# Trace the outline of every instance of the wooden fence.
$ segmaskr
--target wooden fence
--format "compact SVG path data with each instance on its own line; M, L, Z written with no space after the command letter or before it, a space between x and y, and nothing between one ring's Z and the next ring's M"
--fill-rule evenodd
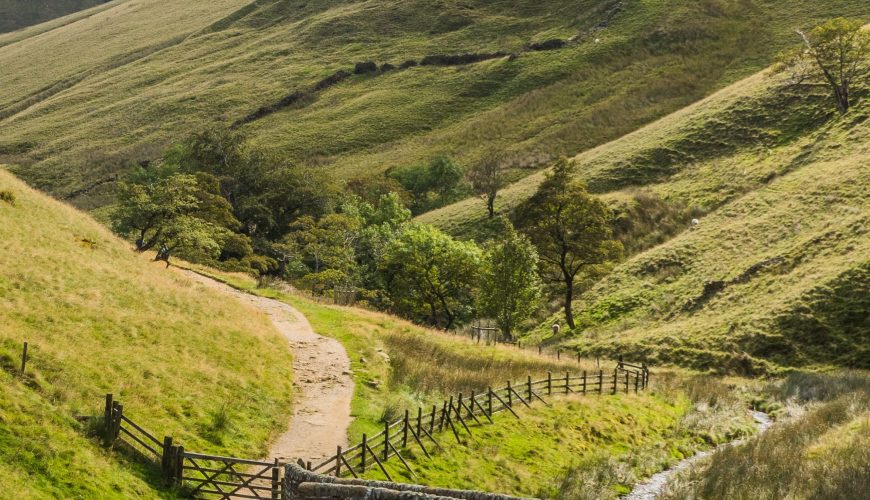
M541 380L533 381L531 375L519 383L510 383L499 389L489 388L482 393L460 394L428 409L417 408L415 415L406 410L403 417L384 426L384 430L373 436L362 435L361 442L347 449L337 448L335 455L316 465L299 460L299 465L310 472L337 477L350 476L357 479L368 470L377 467L389 482L393 480L384 464L394 457L415 477L414 471L402 454L412 447L418 447L427 458L448 445L438 433L449 430L459 445L463 443L462 435L472 436L474 424L494 423L494 417L500 413L508 413L518 419L522 417L514 410L520 405L528 407L537 402L550 406L545 398L556 395L582 394L610 394L637 392L648 388L650 373L645 364L635 365L619 361L611 374L603 371L558 375L549 373ZM158 465L167 485L178 487L183 496L213 499L282 499L282 470L284 465L278 461L260 461L188 452L167 435L161 440L125 415L123 405L107 393L105 401L103 437L108 447L122 442L142 457Z
M520 415L513 409L520 405L528 407L536 401L550 406L545 397L562 394L610 394L636 392L647 389L649 381L649 371L645 365L634 365L620 361L612 373L601 370L590 373L586 371L573 375L569 372L555 376L551 373L541 380L533 381L531 376L521 383L515 384L508 382L505 387L498 389L489 388L482 393L460 394L430 408L418 407L414 414L406 410L403 417L393 422L385 423L384 430L373 436L363 435L359 443L347 449L337 448L336 454L313 466L299 461L300 465L312 472L326 475L359 477L368 469L377 467L389 482L393 480L383 463L394 457L414 476L414 471L402 455L402 451L412 446L418 447L427 458L437 449L443 450L447 443L443 443L435 437L442 431L449 430L458 444L462 444L462 434L472 436L473 424L493 423L493 416L504 411L519 419Z
M268 499L273 500L281 498L281 474L283 464L276 460L269 462L187 452L183 446L173 444L173 439L167 436L160 440L124 415L123 405L113 399L113 395L107 394L105 404L103 438L109 447L121 441L139 455L159 466L166 485L178 487L182 496L209 499Z

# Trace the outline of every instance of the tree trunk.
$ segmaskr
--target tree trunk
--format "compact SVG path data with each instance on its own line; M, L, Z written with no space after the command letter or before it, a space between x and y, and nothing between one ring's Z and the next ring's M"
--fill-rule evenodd
M841 115L846 114L850 106L849 101L849 93L848 86L844 84L843 86L834 86L834 96L837 103L837 108Z
M495 195L491 195L487 197L487 202L488 218L490 219L494 218L495 213L494 210L494 204L496 196Z
M574 329L575 325L573 314L573 290L574 282L573 278L566 278L565 281L566 288L565 293L565 300L564 307L566 323L569 328Z

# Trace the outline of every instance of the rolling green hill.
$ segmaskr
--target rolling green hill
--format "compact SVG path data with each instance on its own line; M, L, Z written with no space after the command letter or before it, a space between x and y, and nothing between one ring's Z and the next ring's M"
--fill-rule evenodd
M677 235L630 258L575 302L578 330L555 340L586 353L619 353L656 363L671 362L703 369L757 373L788 367L850 366L868 368L868 285L870 274L870 239L867 234L870 186L867 86L855 88L859 103L844 118L836 114L823 88L810 95L796 94L782 87L778 76L762 72L630 135L577 156L578 172L592 190L616 204L632 206L642 196L658 198L699 218L699 224L691 228L687 217ZM462 233L480 225L484 210L481 203L469 201L426 214L422 219ZM501 208L504 212L535 191L540 174L515 184L503 194ZM534 336L545 338L550 329L542 327Z
M0 33L11 32L83 10L87 8L108 2L110 0L1 0L0 5Z
M198 449L252 457L261 456L272 437L286 428L292 394L289 348L266 315L236 303L138 255L106 229L78 211L30 189L7 172L0 170L0 359L0 491L15 498L144 498L160 496L152 470L117 460L88 437L89 427L74 417L100 414L104 394L112 392L125 406L125 411L144 427L178 437ZM26 377L17 377L23 341L30 344ZM216 427L218 415L228 424ZM241 349L250 355L237 356Z
M322 166L344 179L375 174L444 153L469 165L491 148L501 148L511 156L519 179L559 155L576 153L621 136L766 66L777 51L792 42L792 28L811 26L830 16L869 14L865 1L791 1L787 9L775 0L602 0L398 1L392 0L309 2L286 0L155 1L127 0L83 18L12 39L0 38L0 88L0 157L28 182L89 209L108 203L114 177L133 162L159 157L164 147L203 127L228 125L303 90L289 105L239 127L256 144L274 150L292 161ZM363 60L398 66L391 71L354 75L314 93L316 83ZM422 62L427 55L471 53L485 60L472 64L450 65L450 61L429 59L431 65L401 68L404 61Z

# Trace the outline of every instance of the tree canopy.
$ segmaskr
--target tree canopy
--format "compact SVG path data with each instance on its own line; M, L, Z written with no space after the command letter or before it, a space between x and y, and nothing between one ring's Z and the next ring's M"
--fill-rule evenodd
M441 328L450 329L459 321L470 318L473 312L475 282L479 279L481 267L481 251L474 243L457 241L432 226L411 224L387 246L380 267L393 310L406 317Z

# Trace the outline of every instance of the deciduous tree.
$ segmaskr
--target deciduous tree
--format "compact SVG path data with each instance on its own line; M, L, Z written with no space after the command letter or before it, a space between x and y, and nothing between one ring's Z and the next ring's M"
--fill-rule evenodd
M389 244L380 266L394 311L409 318L427 322L431 325L446 329L452 329L457 322L470 317L473 311L474 297L474 286L479 277L481 265L481 251L474 243L457 241L432 226L414 224L409 226L394 240Z
M501 155L495 152L488 152L481 161L473 165L468 174L468 179L475 192L485 200L489 219L493 218L495 214L495 209L494 204L499 191L503 188L506 178L506 166Z
M609 209L603 202L588 194L584 185L572 177L573 164L563 158L558 161L539 188L537 192L517 209L517 225L536 245L542 264L543 275L546 279L562 284L564 293L564 308L566 323L571 328L575 327L572 305L574 297L575 281L581 272L593 272L622 256L622 245L612 238L610 223L612 216Z
M803 47L787 53L782 61L793 73L794 83L815 82L824 82L831 90L838 111L844 115L851 106L850 93L854 80L867 71L867 63L870 56L870 32L862 30L862 22L841 18L837 18L820 25L809 32L797 31L803 42Z
M496 242L487 250L484 261L480 299L480 308L482 313L495 320L505 338L511 339L517 326L529 318L537 307L541 294L541 282L538 273L538 255L534 246L525 235L518 233L506 218L501 218L502 229Z

